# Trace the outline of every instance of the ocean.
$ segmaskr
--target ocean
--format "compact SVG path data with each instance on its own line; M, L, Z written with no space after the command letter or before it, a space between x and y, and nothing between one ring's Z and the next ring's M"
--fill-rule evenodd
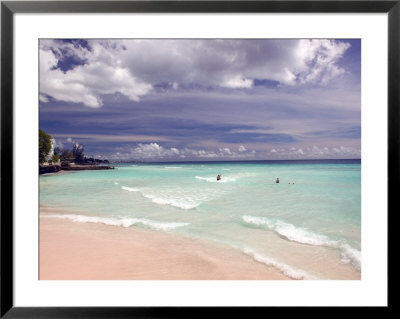
M141 227L160 232L168 232L180 236L199 239L212 243L232 247L268 267L274 267L291 278L323 280L330 279L361 279L361 160L314 160L308 161L203 162L153 163L131 163L115 164L115 170L74 171L40 175L40 204L50 207L63 208L77 213L49 215L50 218L65 218L84 223L101 223L119 227ZM221 181L215 178L221 173ZM281 183L275 182L278 177Z

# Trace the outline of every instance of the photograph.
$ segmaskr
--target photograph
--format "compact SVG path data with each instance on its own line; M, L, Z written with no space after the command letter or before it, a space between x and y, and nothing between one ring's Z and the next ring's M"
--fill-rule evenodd
M38 281L57 280L362 280L361 177L361 69L362 38L65 38L38 38L38 132L39 174Z

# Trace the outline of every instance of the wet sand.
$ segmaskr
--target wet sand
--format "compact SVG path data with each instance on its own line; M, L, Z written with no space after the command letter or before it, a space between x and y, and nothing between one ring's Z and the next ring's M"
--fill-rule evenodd
M274 268L258 262L241 252L231 248L193 239L185 238L173 233L160 232L134 227L127 228L93 223L81 223L59 218L45 217L49 214L56 214L65 213L76 214L76 212L61 211L47 207L40 207L40 253L39 267L41 280L181 280L285 280L289 278Z

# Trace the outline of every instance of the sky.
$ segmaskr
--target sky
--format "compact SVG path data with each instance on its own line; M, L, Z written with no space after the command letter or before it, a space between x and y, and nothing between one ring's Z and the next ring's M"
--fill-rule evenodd
M71 149L74 143L84 144L86 156L115 161L191 161L361 158L361 40L354 39L92 39L42 39L39 43L39 127L56 139L57 146Z

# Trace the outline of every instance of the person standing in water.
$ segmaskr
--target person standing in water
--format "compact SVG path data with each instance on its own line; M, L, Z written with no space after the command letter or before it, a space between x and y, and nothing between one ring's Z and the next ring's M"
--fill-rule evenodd
M219 173L217 176L217 181L221 180L221 175Z
M276 181L276 183L279 183L279 178L277 178Z

